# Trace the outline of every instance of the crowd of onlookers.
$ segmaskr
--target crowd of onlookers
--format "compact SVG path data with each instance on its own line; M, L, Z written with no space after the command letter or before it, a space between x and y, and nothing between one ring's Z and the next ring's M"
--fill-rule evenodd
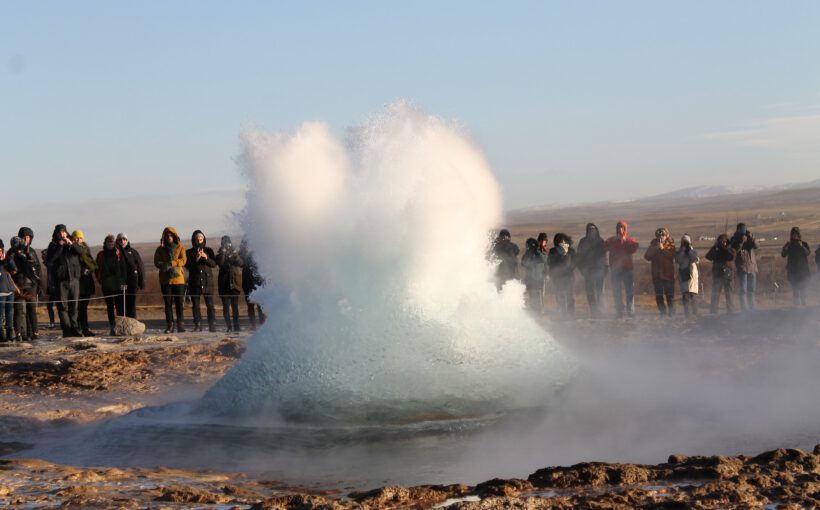
M617 221L614 236L603 238L595 224L587 223L585 235L575 248L572 237L563 233L554 234L551 247L546 233L527 239L525 251L520 259L521 271L519 276L519 249L506 229L500 231L489 253L491 259L497 262L496 283L500 291L507 281L520 277L526 288L527 307L539 314L544 311L544 299L549 289L554 295L559 316L573 316L575 307L574 282L576 268L584 279L586 294L591 316L601 316L604 282L608 273L617 317L635 314L633 255L639 250L639 243L629 235L626 221ZM756 252L761 245L743 223L739 223L733 235L721 234L703 257L712 263L710 313L718 313L721 293L725 298L727 312L735 311L734 294L738 295L742 311L755 309L758 267ZM656 229L654 238L642 256L651 263L652 280L658 311L664 315L673 315L675 308L675 287L677 282L686 316L697 314L697 297L700 289L698 267L700 257L688 234L684 234L677 245L666 227ZM795 305L806 306L807 286L811 276L809 261L812 250L803 239L799 227L793 227L788 241L782 247L781 254L786 260L786 272L792 291ZM813 256L820 273L820 245Z
M101 251L93 255L80 229L69 233L65 225L57 224L48 247L39 254L31 245L35 235L30 227L20 227L17 236L11 238L8 251L0 238L0 341L23 341L39 339L37 309L40 304L47 305L50 327L55 327L55 304L60 328L64 337L95 336L89 325L88 310L99 286L106 308L110 333L114 334L115 316L137 318L136 295L145 289L146 272L141 255L132 247L126 234L106 235ZM184 306L186 298L190 299L193 315L193 331L201 331L204 327L200 307L204 299L208 331L216 331L215 296L221 299L227 331L240 331L239 298L244 292L251 329L266 319L261 307L250 299L251 293L263 283L250 250L244 241L237 250L228 236L223 236L216 254L207 244L205 235L199 229L192 234L191 247L186 250L175 228L166 227L154 255L153 262L158 271L165 312L166 332L185 332Z

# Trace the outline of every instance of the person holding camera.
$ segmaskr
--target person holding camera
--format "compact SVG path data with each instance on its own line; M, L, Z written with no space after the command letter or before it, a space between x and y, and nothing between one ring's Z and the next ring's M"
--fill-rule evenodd
M78 320L79 279L82 272L80 261L82 250L73 240L64 224L59 224L55 226L52 238L47 250L47 265L49 269L54 293L51 297L56 298L61 329L64 337L82 337Z
M556 233L553 239L553 247L548 251L547 263L553 290L555 294L556 303L559 315L565 318L573 318L575 309L574 290L574 272L576 265L576 252L572 246L573 242L570 236L563 233Z
M543 314L543 296L544 280L547 268L547 259L548 253L540 249L538 241L534 238L530 238L526 240L526 250L521 260L521 264L524 269L524 281L527 297L527 308L537 315Z
M215 322L216 318L213 297L216 285L212 269L217 267L216 257L212 249L206 246L206 237L200 229L193 232L191 240L193 246L187 251L188 287L188 292L191 299L194 324L193 331L202 331L201 320L200 300L204 296L209 332L216 332Z
M697 306L696 297L699 292L699 279L698 266L699 258L697 252L692 245L691 237L686 233L681 238L680 245L675 256L675 260L678 265L678 271L682 296L682 300L685 316L697 315Z
M498 266L496 270L496 285L499 292L502 289L504 284L517 276L518 264L519 247L511 241L511 233L506 229L500 230L491 250L490 256L493 260L498 262Z
M810 278L810 272L808 258L811 252L808 243L802 240L802 236L799 227L794 226L790 232L790 239L783 247L781 253L782 257L787 258L787 267L786 265L787 276L793 291L793 298L794 306L806 306L806 290L807 284Z
M219 266L218 285L220 296L222 301L224 318L228 332L240 331L238 304L239 296L242 291L242 269L244 262L238 252L234 248L228 235L222 237L219 250L216 255L217 262Z
M609 261L612 289L617 319L623 317L624 308L631 318L635 313L634 292L634 274L633 255L637 250L639 246L638 242L628 234L628 225L626 221L621 220L617 222L615 235L607 239L604 243L605 250L609 253ZM625 293L625 304L622 297Z
M126 271L125 312L125 316L135 319L137 318L136 305L136 297L138 290L143 290L145 287L145 270L143 262L138 251L131 246L128 237L125 233L118 233L116 239L116 243L125 263Z
M655 230L655 236L644 254L644 258L651 262L651 273L657 306L661 315L674 315L674 292L675 270L674 264L676 252L674 243L667 228L662 227Z
M41 265L36 251L31 246L34 237L33 230L28 227L21 227L18 232L18 236L12 240L20 239L18 243L12 243L12 250L11 254L18 269L13 278L25 299L15 301L15 315L21 317L17 327L29 338L33 340L38 339L37 300L40 293Z
M90 329L88 315L88 311L90 300L96 292L94 277L97 270L97 262L92 258L90 249L84 241L84 233L80 230L76 230L72 233L72 237L76 245L80 247L82 251L80 258L81 272L79 283L80 288L78 306L78 322L83 336L89 337L96 336Z
M109 234L104 238L103 249L97 254L96 261L97 268L96 275L102 290L106 305L110 334L114 335L115 316L125 316L125 306L123 292L127 288L126 277L127 272L124 258L116 242L114 235Z
M705 258L712 262L712 288L710 310L712 314L717 314L719 307L719 300L721 291L725 294L726 306L726 310L730 313L734 311L732 295L735 269L734 262L736 255L736 250L731 247L728 235L724 234L720 234L712 248L707 253Z
M759 241L753 236L744 223L738 223L735 232L730 240L730 245L737 251L736 263L738 291L741 309L745 311L755 310L756 305L756 285L758 269L756 257L756 252L760 246Z
M16 287L11 275L17 271L12 256L7 256L2 238L0 240L0 341L5 342L10 342L15 340L14 327L14 306Z
M184 270L187 260L187 253L176 230L169 226L163 230L161 241L154 254L154 264L159 270L159 280L164 302L166 325L165 334L174 332L174 308L176 312L176 332L185 332L183 302L185 290L185 277Z

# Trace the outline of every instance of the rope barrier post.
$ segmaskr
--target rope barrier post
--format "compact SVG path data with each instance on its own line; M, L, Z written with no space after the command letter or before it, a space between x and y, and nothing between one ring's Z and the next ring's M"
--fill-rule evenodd
M127 286L125 285L121 285L122 295L123 304L122 311L122 316L126 316L126 292Z

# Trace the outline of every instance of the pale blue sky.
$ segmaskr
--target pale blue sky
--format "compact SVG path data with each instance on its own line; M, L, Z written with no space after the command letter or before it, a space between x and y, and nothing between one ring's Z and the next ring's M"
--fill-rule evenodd
M222 217L237 204L237 191L244 185L234 165L240 130L252 122L271 130L292 129L305 120L326 120L339 134L395 100L406 99L429 113L460 122L486 153L504 190L505 208L640 197L698 184L771 184L820 178L820 2L471 2L18 2L0 1L0 166L5 177L0 238L24 221L33 199L21 190L37 190L35 202L46 208L43 224L86 222L100 213L94 202L176 193L207 196L213 218ZM207 193L224 187L235 191L225 205ZM139 219L153 226L162 215L143 213ZM112 217L124 229L138 217Z

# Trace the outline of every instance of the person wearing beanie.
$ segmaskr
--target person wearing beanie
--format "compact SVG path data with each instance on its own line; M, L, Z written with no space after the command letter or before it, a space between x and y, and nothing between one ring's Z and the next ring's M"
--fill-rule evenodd
M72 232L72 237L76 245L81 248L82 252L80 256L81 272L79 280L78 319L80 330L83 336L90 337L95 336L90 327L88 316L88 310L90 303L90 299L96 294L96 288L94 280L94 276L97 270L97 263L92 256L90 249L84 240L84 233L78 229Z
M537 240L533 238L529 238L526 242L526 250L521 260L521 264L524 269L524 283L526 288L527 302L527 307L535 314L540 316L543 312L543 288L548 254L539 249L539 245Z
M242 291L242 268L244 262L234 247L229 236L223 236L220 243L220 247L216 255L216 260L219 267L218 282L218 287L223 307L224 318L228 332L240 331L238 304L239 296Z
M651 273L657 306L661 315L674 315L674 292L675 270L674 266L676 251L675 245L667 228L661 227L656 230L654 238L643 257L651 263Z
M185 332L183 302L185 291L185 275L184 270L187 260L186 251L176 230L169 226L163 230L161 241L154 254L154 264L159 270L159 279L165 306L166 334L174 331L174 308L176 312L176 332Z
M57 308L63 335L65 337L82 337L78 320L78 303L80 287L79 281L82 270L80 259L82 248L76 244L68 233L66 226L62 224L57 224L52 235L52 240L48 246L46 263L49 271L49 276L53 289L52 299L57 300Z
M496 272L496 281L497 289L500 291L505 283L517 276L519 248L516 244L511 241L511 233L506 229L501 229L495 241L491 251L491 258L499 263Z
M21 227L18 231L18 237L20 241L15 247L12 255L18 270L13 277L15 282L25 299L15 300L15 315L20 317L18 324L21 333L33 340L39 339L37 313L38 297L40 293L40 286L42 267L37 252L31 246L34 236L33 230L28 227Z
M189 275L188 282L188 292L191 298L194 326L192 331L202 331L202 320L200 302L204 296L209 332L216 332L216 316L214 304L214 295L216 288L216 283L213 273L213 268L217 267L216 256L212 249L206 245L207 241L206 237L201 230L194 230L191 239L192 247L187 250L187 261L186 266Z
M2 239L0 239L0 341L5 342L9 342L15 339L14 328L14 315L15 285L10 274L16 272L16 267L12 258L5 253L5 246Z
M96 255L96 274L97 280L100 284L106 305L110 334L114 335L115 316L125 316L125 307L123 291L127 288L126 279L126 266L123 255L116 243L114 235L109 234L104 238L103 249Z
M573 242L570 236L562 233L556 233L553 240L553 245L548 254L548 265L550 277L555 295L558 312L563 318L572 318L574 314L574 272L576 264L576 252L572 246Z
M726 310L730 313L734 311L732 296L735 269L734 262L736 255L736 250L732 248L729 242L729 237L725 233L719 235L715 243L705 256L706 259L712 262L712 287L710 309L711 314L717 314L719 306L720 293L723 292L725 296L726 306Z
M736 250L737 254L735 263L737 272L736 279L741 309L745 311L754 310L756 306L756 285L758 269L756 257L756 253L760 246L759 241L753 237L747 228L746 224L741 222L737 224L736 230L730 240L730 245Z
M577 252L577 266L584 279L586 294L591 317L600 317L603 307L602 295L604 280L608 272L608 268L606 260L606 252L603 239L600 235L598 227L593 223L587 223L586 228L586 235L579 241Z
M121 253L125 263L126 275L125 308L125 316L136 319L137 318L136 303L137 291L145 289L145 270L142 258L136 249L130 245L129 238L125 233L118 233L116 239L117 246Z
M622 317L625 309L629 316L634 316L635 311L634 296L634 270L632 257L639 247L638 242L628 235L628 225L626 221L621 220L616 223L615 235L607 239L604 244L604 248L609 254L609 264L611 275L611 281L617 319ZM625 303L623 299L625 293Z
M787 259L787 263L786 268L787 276L793 291L793 298L794 306L806 306L806 290L807 284L810 278L810 272L808 258L811 252L809 245L803 239L799 227L794 226L790 232L790 239L783 247L781 253L782 257Z
M697 307L696 298L699 288L699 277L697 265L699 261L697 251L693 248L691 238L688 234L684 234L681 239L680 244L675 256L675 260L678 266L678 271L682 296L682 301L686 317L693 315L697 315Z

